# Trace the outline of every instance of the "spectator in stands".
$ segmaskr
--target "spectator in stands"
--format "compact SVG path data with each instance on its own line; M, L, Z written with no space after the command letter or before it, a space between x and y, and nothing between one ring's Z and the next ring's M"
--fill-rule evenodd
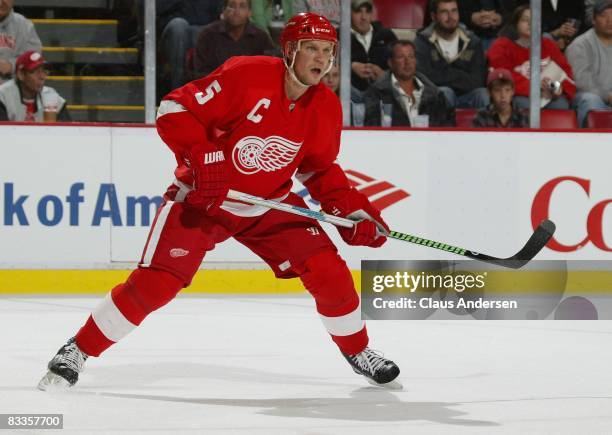
M219 15L221 0L157 0L156 7L157 19L157 28L161 29L160 43L162 50L170 69L170 87L174 89L181 86L190 79L185 72L186 53L195 46L197 36L203 26L217 19Z
M502 19L504 24L509 20L512 14L517 7L524 4L529 4L531 0L502 0L503 9L504 13Z
M252 0L252 22L262 30L269 34L274 43L278 45L278 39L283 28L288 19L294 15L292 5L292 0Z
M585 20L585 6L583 0L542 0L542 33L546 36L550 35L557 43L558 47L563 51L572 39L576 37L580 31ZM524 3L529 3L527 0Z
M135 0L115 0L109 4L109 11L112 17L117 20L116 32L117 42L120 47L136 47L142 50L144 46L144 30L142 21L144 20L144 11L138 11L138 4L140 3Z
M293 14L296 14L304 12L312 12L324 16L337 28L340 26L341 10L340 0L293 0L292 4Z
M362 103L363 94L370 84L379 79L388 68L387 59L388 44L398 39L390 29L384 28L381 23L373 21L373 5L371 0L351 0L351 82L352 88L351 97L354 103Z
M0 85L0 121L41 122L70 121L71 119L67 110L65 100L52 88L44 85L48 72L44 59L40 53L33 51L27 51L19 56L16 60L15 69L15 78Z
M585 25L585 0L542 0L541 4L542 10L541 28L543 36L551 39L555 41L561 50L564 50L570 41L579 34L586 29ZM530 0L501 0L514 5L514 7L506 10L512 12L519 6L530 5Z
M502 26L508 21L516 7L523 4L528 4L531 0L457 0L459 1L458 5L460 10L460 21L470 28L470 25L464 17L466 16L465 12L467 3L474 1L479 2L483 4L482 8L490 11L491 7L486 4L490 2L496 4L496 10L498 10L498 4L501 4L502 18ZM426 13L424 19L424 27L427 27L431 22L431 0L427 1Z
M585 8L585 18L584 27L587 28L591 28L593 25L593 9L596 2L596 0L584 0Z
M573 69L578 91L572 103L577 112L579 125L584 126L589 110L610 110L612 106L612 0L598 0L594 6L593 13L593 28L575 39L566 51L567 57Z
M583 0L542 0L541 6L542 8L541 28L543 36L551 39L555 41L561 50L564 50L571 40L579 34L584 29L585 17L585 5ZM530 5L530 0L515 0L516 6Z
M492 70L488 75L487 80L487 86L490 96L491 102L488 107L479 110L472 124L475 127L508 128L520 128L529 127L529 118L526 111L516 108L513 103L513 99L515 88L514 81L511 72L506 69L500 68Z
M322 82L333 91L337 95L339 95L340 75L340 71L339 67L336 62L327 74L322 78Z
M368 88L364 95L365 108L366 112L364 124L368 126L411 126L416 127L439 126L454 126L454 109L450 107L444 95L430 80L417 70L417 63L414 43L407 40L399 40L391 43L388 63L390 70L384 73L382 77Z
M421 72L440 88L452 107L465 107L478 108L485 107L489 102L489 97L484 84L486 72L486 61L480 39L459 22L459 12L456 0L432 0L431 7L431 13L432 23L426 28L419 32L415 41L418 67Z
M525 109L529 107L530 78L530 50L531 24L531 12L528 4L518 7L509 21L500 32L500 36L493 44L487 54L491 68L505 68L512 72L516 88L514 101L517 107ZM547 38L542 38L541 66L542 72L541 88L542 92L542 107L549 109L569 109L569 103L575 95L576 88L573 82L572 69L564 55L553 41Z
M502 25L504 12L503 5L503 0L460 0L459 4L461 21L480 38L486 52L495 38Z
M13 12L13 6L14 0L0 0L0 83L11 78L15 70L15 63L18 56L29 50L42 52L42 44L31 21L27 20L23 15Z
M206 76L232 56L273 54L274 47L269 35L249 21L252 13L250 0L225 0L222 14L223 18L205 26L199 34L195 49L195 70L196 78Z

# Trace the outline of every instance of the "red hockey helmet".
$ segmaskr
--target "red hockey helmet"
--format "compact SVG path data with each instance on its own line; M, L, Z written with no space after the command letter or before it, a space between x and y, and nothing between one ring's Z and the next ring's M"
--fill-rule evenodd
M337 43L337 32L331 23L323 16L313 13L300 13L291 18L286 24L280 37L281 48L284 47L287 42L303 40L324 40Z
M338 40L336 30L332 24L323 16L313 13L301 13L292 17L286 24L280 36L280 43L284 61L287 68L294 78L300 83L293 70L293 66L295 59L295 53L299 50L301 41L308 40L319 40L333 42L333 48L328 66L324 72L325 75L330 70L333 65Z
M284 54L286 52L288 43L297 42L303 40L319 40L330 41L337 45L337 32L333 25L323 16L313 13L300 13L291 18L286 24L280 36L280 44Z

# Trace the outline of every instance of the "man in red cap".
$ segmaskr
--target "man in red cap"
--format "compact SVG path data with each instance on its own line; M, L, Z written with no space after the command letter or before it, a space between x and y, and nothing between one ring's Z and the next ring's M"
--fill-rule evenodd
M27 51L18 57L15 64L15 77L0 86L0 121L41 122L67 121L71 120L66 107L66 102L53 88L45 86L45 81L48 74L44 58L40 53L33 51Z
M526 112L514 107L513 102L515 87L512 75L509 70L502 68L497 68L488 73L486 84L490 97L490 104L485 108L479 110L473 122L473 127L508 128L523 128L529 126L529 119Z
M336 30L326 18L312 13L302 13L289 20L280 37L283 59L263 56L233 56L208 76L191 82L167 95L160 104L157 116L157 129L162 139L174 153L178 164L175 182L168 189L152 226L139 266L125 282L115 287L98 306L75 336L62 347L48 365L49 370L38 385L44 390L54 386L67 387L75 384L87 358L99 355L139 325L147 315L171 301L181 289L189 285L207 252L231 236L267 262L278 278L299 278L315 299L316 309L329 334L353 370L376 385L398 387L399 367L369 347L365 322L361 319L360 301L349 270L324 230L316 221L283 212L227 199L228 188L306 208L305 202L290 191L294 173L327 213L356 220L353 228L338 228L342 239L350 245L378 247L385 242L388 228L378 211L362 193L351 187L344 172L336 162L340 144L342 113L339 98L320 81L333 65L337 43Z

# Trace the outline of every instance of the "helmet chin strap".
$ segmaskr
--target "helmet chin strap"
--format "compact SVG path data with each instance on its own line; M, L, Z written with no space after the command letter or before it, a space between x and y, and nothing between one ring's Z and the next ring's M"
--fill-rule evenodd
M291 65L287 65L287 63L285 59L284 61L285 65L291 79L295 82L301 87L306 88L310 87L310 85L305 84L299 80L295 74L293 67L295 60L296 54L298 53L295 53L292 60Z
M307 88L313 85L308 85L299 80L296 75L294 69L294 65L297 55L297 53L300 49L302 40L297 41L297 47L293 55L290 66L287 63L286 56L283 56L283 61L290 76L292 80L294 80L300 87ZM323 72L322 76L326 75L332 68L334 63L333 58L333 54L328 66Z

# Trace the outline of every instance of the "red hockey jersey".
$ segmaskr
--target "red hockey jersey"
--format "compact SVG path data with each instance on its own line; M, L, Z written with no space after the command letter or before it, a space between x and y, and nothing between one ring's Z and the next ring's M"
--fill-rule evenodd
M216 151L222 151L230 174L230 188L266 198L282 198L290 191L292 175L296 175L308 188L313 197L320 200L336 198L344 195L350 187L344 173L334 162L339 150L342 121L341 105L336 95L321 83L308 89L298 100L290 101L285 94L284 79L286 69L281 59L262 56L232 57L207 77L191 82L167 95L162 102L158 114L158 129L162 138L177 155L178 166L175 173L180 182L191 186L192 180L189 168L185 166L182 154L191 147L201 147L213 158ZM202 133L194 137L193 132L181 130L180 117L176 117L178 125L171 128L179 134L169 135L160 129L160 116L172 122L172 114L187 111L203 126ZM227 209L230 201L226 201L223 208Z

